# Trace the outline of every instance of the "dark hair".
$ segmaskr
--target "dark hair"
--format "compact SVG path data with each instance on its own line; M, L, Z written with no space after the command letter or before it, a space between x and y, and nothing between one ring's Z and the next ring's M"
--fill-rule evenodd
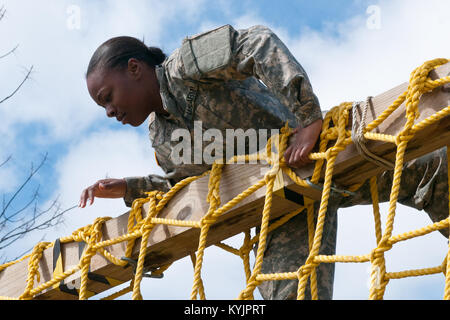
M167 58L160 48L154 47L147 47L142 40L127 36L121 36L119 37L115 37L108 40L98 47L94 53L89 63L86 75L86 77L100 67L110 69L127 67L129 58L134 58L138 60L146 62L150 66L155 66L160 64Z

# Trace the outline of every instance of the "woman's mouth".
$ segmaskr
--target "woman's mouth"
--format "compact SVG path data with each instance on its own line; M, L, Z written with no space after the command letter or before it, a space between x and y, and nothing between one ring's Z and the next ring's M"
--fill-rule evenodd
M120 122L122 122L122 124L125 124L126 114L127 113L123 113L117 116L117 120Z

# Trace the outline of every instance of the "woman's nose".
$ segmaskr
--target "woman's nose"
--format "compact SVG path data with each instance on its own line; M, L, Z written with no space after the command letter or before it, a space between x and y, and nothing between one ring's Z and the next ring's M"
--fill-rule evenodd
M115 108L110 105L107 105L105 109L106 109L106 115L109 117L114 117L116 116L116 112Z

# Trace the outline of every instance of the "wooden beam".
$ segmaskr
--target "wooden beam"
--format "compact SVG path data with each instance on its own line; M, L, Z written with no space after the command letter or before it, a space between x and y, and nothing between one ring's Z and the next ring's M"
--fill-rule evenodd
M197 228L157 225L152 231L149 241L146 259L146 266L158 267L177 260L196 251L198 244L199 232ZM265 186L251 195L235 207L223 214L211 228L207 240L207 245L211 245L251 228L259 225L265 197ZM159 216L165 218L198 221L207 212L208 206L206 199L209 176L194 181L183 189L168 203ZM269 168L266 164L234 164L224 168L220 183L222 205L261 179ZM337 157L334 173L334 182L344 187L360 182L383 170L362 158L356 151L355 146L351 145ZM418 133L408 146L406 153L406 161L415 158L444 146L450 143L450 117L447 117ZM100 293L132 278L132 270L114 265L100 255L95 255L91 262L91 279L88 283L88 290L93 293ZM318 200L321 192L314 189L299 187L284 174L280 187L274 195L271 218L276 218L298 208L303 202L303 195ZM18 297L23 292L26 284L28 258L0 272L0 296ZM450 91L447 85L423 96L419 105L420 116L419 121L450 105ZM373 98L373 108L368 115L367 123L373 120L401 94L406 90L408 84L405 83ZM103 240L113 239L127 233L128 212L106 222L103 227ZM379 128L380 132L394 135L400 131L406 121L404 106L400 106ZM68 243L61 245L64 271L78 264L80 252L79 243ZM50 280L53 273L53 248L44 251L40 264L40 284ZM371 142L367 144L371 151L393 161L395 154L395 145L383 142ZM36 296L36 299L78 299L74 292L65 292L57 288L51 288ZM119 258L125 255L126 242L107 247L110 253ZM450 75L450 62L434 71L431 77L438 78ZM304 179L312 176L313 165L295 170L298 176ZM79 278L79 272L63 281L70 286L74 282L75 287ZM140 241L136 241L132 258L137 258ZM144 205L144 214L149 209ZM109 284L103 280L108 279Z

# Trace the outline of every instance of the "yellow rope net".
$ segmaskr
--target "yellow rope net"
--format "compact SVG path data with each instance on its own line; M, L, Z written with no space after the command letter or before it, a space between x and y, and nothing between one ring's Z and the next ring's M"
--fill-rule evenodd
M77 241L87 243L77 267L58 273L49 281L35 287L34 282L40 283L39 262L45 249L52 247L55 243L43 242L36 245L31 254L25 256L20 259L0 266L0 272L8 267L25 259L29 259L27 281L25 291L18 297L0 297L0 299L32 299L44 290L54 286L64 279L81 270L81 281L78 299L88 299L92 294L87 289L88 275L91 258L96 254L100 254L113 263L120 266L126 266L127 262L110 254L104 247L127 241L126 257L130 257L136 240L141 237L140 249L135 274L129 286L103 299L113 299L132 291L132 299L143 299L140 290L149 235L156 224L162 224L198 228L200 232L198 248L195 256L191 256L194 267L194 275L191 299L206 299L201 274L208 231L220 216L255 191L265 186L266 190L264 208L262 214L259 234L251 238L249 230L245 232L242 248L236 249L222 243L216 245L242 258L246 277L246 286L240 293L237 299L252 299L255 288L264 281L270 281L291 279L298 280L297 299L304 299L307 280L310 279L311 295L313 300L318 298L316 275L316 268L320 263L353 262L357 263L370 262L372 267L371 276L370 299L382 299L389 280L407 277L425 275L443 272L445 276L445 288L444 299L450 299L450 267L450 255L437 267L386 273L385 254L396 243L449 227L450 217L420 229L394 236L392 234L405 152L408 143L417 132L450 114L450 105L417 124L419 99L423 94L450 82L450 76L435 80L429 78L430 71L450 61L446 59L436 59L426 62L412 72L408 89L395 100L381 115L366 126L363 132L366 140L376 140L394 143L397 148L393 180L385 231L382 233L377 191L377 182L375 177L370 179L377 246L369 254L357 256L329 255L319 255L326 212L331 189L333 170L337 155L352 142L351 132L346 129L352 104L348 102L343 103L329 111L324 119L318 152L310 154L310 159L316 161L311 183L318 183L324 164L325 170L322 195L316 223L314 226L314 201L306 198L304 206L284 216L275 223L269 225L269 220L275 179L279 172L283 171L296 183L307 188L309 184L300 178L285 164L283 156L291 130L287 125L281 129L281 135L272 137L268 142L265 153L235 157L226 163L232 163L243 158L248 161L253 159L266 160L272 167L260 181L238 195L227 203L220 206L219 185L224 164L215 162L211 170L199 176L191 177L181 181L165 194L159 191L148 192L148 198L137 199L133 202L129 217L127 234L111 240L102 240L101 225L110 218L97 218L93 224L77 230L70 236L60 239L61 243ZM261 270L267 234L296 215L305 211L307 215L309 243L309 255L304 265L300 266L296 272L290 272L271 274L262 274ZM198 221L189 221L158 218L158 213L179 190L193 181L209 174L209 190L207 196L209 211ZM406 123L400 133L394 136L371 132L404 102L406 106ZM249 259L250 252L256 243L258 244L254 266L251 271ZM148 215L143 219L141 207L145 203L149 203ZM170 265L159 267L153 274L162 274ZM362 184L349 187L349 191L358 189ZM272 152L272 146L276 146L277 152ZM336 141L329 147L330 141Z

